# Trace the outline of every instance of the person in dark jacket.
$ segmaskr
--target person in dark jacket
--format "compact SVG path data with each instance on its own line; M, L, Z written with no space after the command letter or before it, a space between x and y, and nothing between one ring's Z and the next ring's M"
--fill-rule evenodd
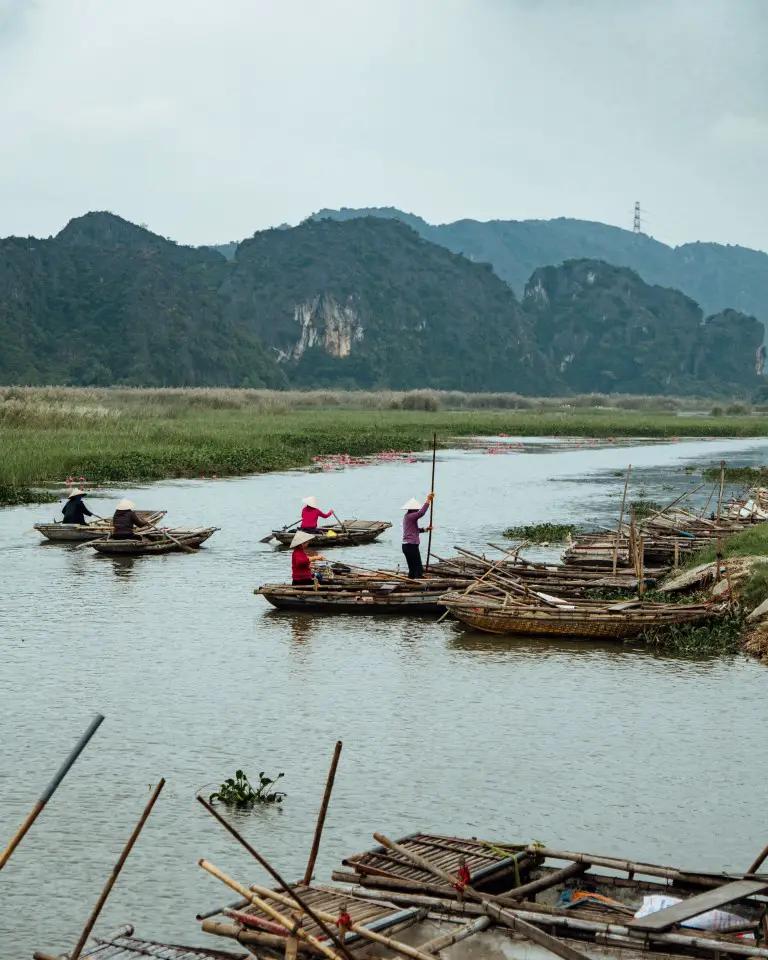
M74 489L69 494L66 502L62 510L63 518L63 522L67 524L87 525L88 521L85 517L94 515L83 502L85 492L79 489Z
M113 518L113 530L111 538L116 540L133 539L140 539L135 532L135 530L146 526L146 523L134 512L135 504L127 499L118 502Z

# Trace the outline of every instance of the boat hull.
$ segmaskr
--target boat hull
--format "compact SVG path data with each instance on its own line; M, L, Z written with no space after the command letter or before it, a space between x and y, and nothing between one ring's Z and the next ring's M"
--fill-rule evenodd
M102 539L110 535L112 528L111 519L91 524L85 525L58 523L44 524L40 523L34 525L34 529L38 531L43 537L52 542L63 543L75 543L92 541ZM138 517L148 523L156 523L165 516L166 511L145 511L136 511Z
M179 543L164 538L160 539L118 540L104 539L89 542L89 546L100 554L110 556L134 556L164 554L176 552L185 552L180 543L187 547L195 549L210 538L218 528L213 527L192 531L170 531Z
M368 521L352 520L330 526L319 528L322 532L317 534L313 545L324 550L333 547L343 547L363 545L374 542L384 532L391 527L390 523L379 521ZM297 530L273 530L272 535L282 546L289 546Z
M339 596L337 590L309 587L290 587L286 585L266 585L254 591L277 609L286 611L354 615L420 615L437 615L443 610L441 602L444 591L439 590L425 591L410 591L399 594L394 591L387 594L361 589L357 592L345 590L345 595Z

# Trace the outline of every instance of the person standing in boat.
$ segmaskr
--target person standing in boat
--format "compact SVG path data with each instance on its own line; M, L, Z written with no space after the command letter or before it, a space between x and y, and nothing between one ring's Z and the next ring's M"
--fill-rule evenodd
M300 530L306 532L314 534L319 532L318 527L318 519L321 517L325 519L329 518L333 515L333 511L324 512L319 509L316 498L312 495L302 500L303 505Z
M313 561L325 559L321 556L313 554L311 557L305 550L305 545L315 539L313 535L300 530L294 536L291 541L290 546L293 551L292 556L292 585L297 586L312 586L315 580L311 565Z
M74 489L68 495L67 501L62 509L63 519L63 523L68 524L87 525L87 516L95 516L84 503L83 499L86 495L84 491L79 489Z
M113 518L113 531L111 535L111 539L117 540L136 539L140 539L134 531L147 525L135 512L135 505L131 500L124 499L118 502Z
M431 530L431 525L421 529L418 522L427 512L434 498L434 493L430 491L423 506L417 500L411 499L405 503L401 509L406 510L403 521L403 537L402 550L408 565L408 576L412 579L423 579L424 573L420 550L420 534Z

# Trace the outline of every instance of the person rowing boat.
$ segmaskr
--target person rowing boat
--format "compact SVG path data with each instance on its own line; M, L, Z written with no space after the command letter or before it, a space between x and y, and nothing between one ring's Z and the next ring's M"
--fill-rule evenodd
M420 550L420 534L431 530L431 525L421 529L417 523L427 512L434 498L434 493L430 491L423 505L413 498L407 501L401 508L406 511L403 520L403 537L402 550L408 565L408 574L411 579L423 579L424 573Z
M319 509L315 496L309 496L302 500L303 505L300 530L305 532L314 534L320 532L318 528L318 519L321 517L325 519L329 518L333 515L333 511L324 512Z
M292 585L297 586L313 586L315 578L312 569L312 562L326 559L320 555L314 553L310 556L305 549L305 545L315 539L313 535L300 530L292 538L290 546L293 551L292 556Z
M118 502L113 518L113 530L110 539L117 540L134 540L140 538L133 530L142 528L147 525L135 512L135 505L131 500L124 499Z
M62 509L63 521L66 524L87 525L88 521L86 518L94 515L87 507L82 500L86 495L84 491L80 489L74 489L68 495L66 503Z

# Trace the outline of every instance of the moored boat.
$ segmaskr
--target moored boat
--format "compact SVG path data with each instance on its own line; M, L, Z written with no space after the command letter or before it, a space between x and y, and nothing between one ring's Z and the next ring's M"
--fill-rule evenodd
M290 584L265 584L255 590L254 594L262 596L274 607L284 610L331 613L396 615L437 615L442 611L441 602L446 592L456 587L457 581L439 580L408 581L404 577L394 580L350 577L306 586L294 586Z
M382 521L344 520L339 523L319 528L313 545L323 550L333 547L341 547L367 544L375 541L385 531L391 527L391 523ZM296 532L295 528L272 531L272 537L284 546L289 546L293 537Z
M63 523L59 522L34 524L34 529L41 533L43 537L52 542L69 543L86 542L90 540L98 540L109 536L112 531L112 521L110 517L84 525ZM166 515L166 511L137 510L135 514L148 525L154 525Z
M195 528L179 528L166 531L162 530L142 535L134 539L101 539L89 542L87 545L101 554L112 556L131 556L185 552L190 549L195 549L210 538L219 528L215 527L199 527Z

